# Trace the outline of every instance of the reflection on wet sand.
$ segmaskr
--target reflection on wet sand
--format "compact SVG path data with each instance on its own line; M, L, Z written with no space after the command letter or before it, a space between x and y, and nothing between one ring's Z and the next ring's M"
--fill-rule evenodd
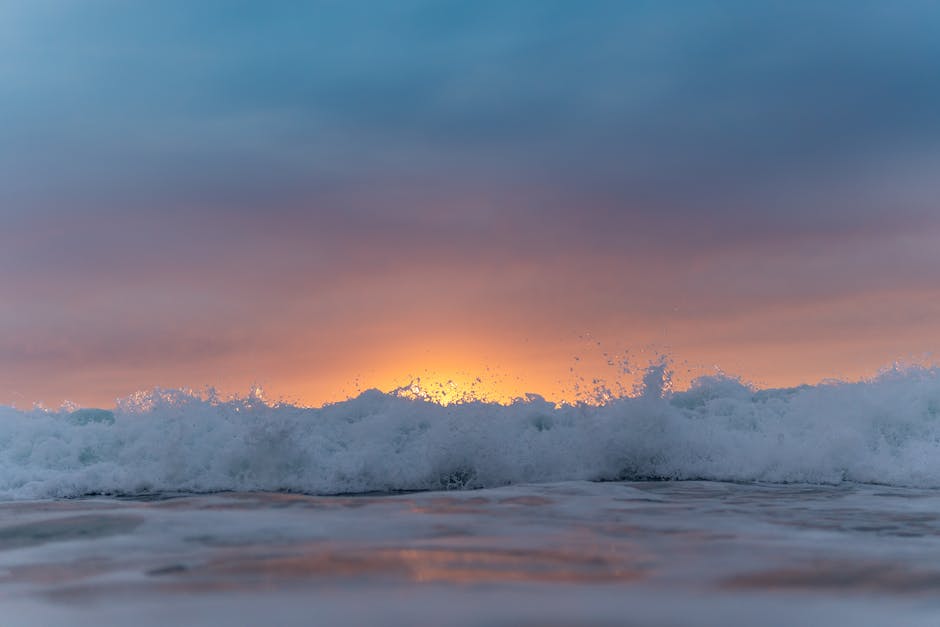
M804 565L764 571L729 578L723 583L726 589L756 589L772 591L798 590L828 593L836 591L857 593L906 594L940 593L940 572L935 572L907 569L894 564L871 562L817 560Z
M425 498L411 505L410 512L417 514L484 514L488 511L489 499L478 497L461 498L455 497L436 497L434 498Z
M447 547L381 548L368 550L330 546L321 546L303 555L260 556L252 558L235 555L216 559L190 575L267 581L276 580L330 578L390 578L415 582L440 582L462 584L501 582L619 583L636 581L643 576L643 569L638 560L620 550L608 554L570 550L535 550L475 547L459 548Z
M92 540L130 532L143 522L143 518L139 516L109 515L94 515L94 514L54 518L0 527L0 551L42 545L47 543L82 540Z
M27 595L51 606L108 607L118 599L145 602L219 600L228 603L245 597L277 594L320 603L343 590L363 595L407 593L432 599L441 592L474 597L496 590L507 595L538 593L546 599L578 599L590 593L617 605L627 596L691 594L736 601L797 596L851 603L867 597L919 602L940 590L940 571L935 571L940 492L923 497L919 491L851 486L832 488L669 482L591 484L581 482L465 492L348 496L255 493L184 495L146 499L83 499L31 504L0 504L0 604Z
M25 565L12 568L4 575L0 576L0 583L6 584L10 583L52 585L69 583L79 581L115 570L118 566L113 562L106 559L98 559L96 560L86 560L78 563L60 564L45 564Z

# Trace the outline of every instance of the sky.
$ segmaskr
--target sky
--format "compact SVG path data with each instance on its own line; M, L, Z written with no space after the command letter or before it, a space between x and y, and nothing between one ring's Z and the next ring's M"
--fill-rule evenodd
M260 383L268 395L308 405L334 401L372 386L388 390L420 376L426 385L449 381L503 397L533 392L570 399L595 378L624 381L623 359L635 369L665 353L675 367L677 383L719 369L762 387L870 376L895 361L932 360L940 341L940 6L930 1L692 1L418 0L376 1L1 0L0 5L0 404L62 403L107 406L139 389L213 386L232 393Z

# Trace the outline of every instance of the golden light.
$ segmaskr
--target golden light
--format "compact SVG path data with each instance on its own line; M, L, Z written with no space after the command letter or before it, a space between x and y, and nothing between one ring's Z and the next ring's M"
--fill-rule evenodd
M515 396L509 389L501 388L498 381L486 379L482 376L474 376L468 373L438 373L430 372L414 378L405 384L391 389L391 393L406 398L425 400L445 406L457 403L476 402L474 401L505 403L511 402Z

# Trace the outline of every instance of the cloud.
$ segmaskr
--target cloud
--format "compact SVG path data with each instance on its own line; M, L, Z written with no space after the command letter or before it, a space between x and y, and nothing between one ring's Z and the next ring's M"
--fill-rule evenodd
M28 354L53 358L40 340L86 329L81 357L142 354L205 336L207 354L236 348L250 330L280 324L284 333L261 334L277 347L307 325L337 330L343 320L369 324L360 311L384 311L401 319L384 329L401 336L413 324L466 312L466 321L491 320L487 332L502 333L527 317L547 328L618 324L637 329L677 304L710 315L870 293L894 284L915 292L930 285L931 241L940 226L935 170L940 156L940 89L931 78L940 73L940 8L930 2L616 2L406 0L390 3L163 2L12 0L0 10L0 286L11 299L0 312L0 336L30 331L30 345L7 345L3 366ZM110 302L120 302L125 327L95 324ZM217 339L212 316L232 319Z

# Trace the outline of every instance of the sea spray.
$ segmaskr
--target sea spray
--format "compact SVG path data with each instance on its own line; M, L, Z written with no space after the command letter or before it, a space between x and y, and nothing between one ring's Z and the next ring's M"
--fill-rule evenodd
M823 483L855 482L940 488L940 369L919 367L895 369L864 382L834 382L783 389L755 390L728 376L700 377L685 391L669 391L667 368L657 364L647 369L643 390L602 404L556 405L533 394L507 405L470 400L446 406L371 389L345 401L314 409L267 403L258 395L229 400L178 390L155 390L126 398L113 410L26 410L0 407L0 499L19 499L106 494L272 490L322 494L488 487L523 482L634 479L638 478Z

